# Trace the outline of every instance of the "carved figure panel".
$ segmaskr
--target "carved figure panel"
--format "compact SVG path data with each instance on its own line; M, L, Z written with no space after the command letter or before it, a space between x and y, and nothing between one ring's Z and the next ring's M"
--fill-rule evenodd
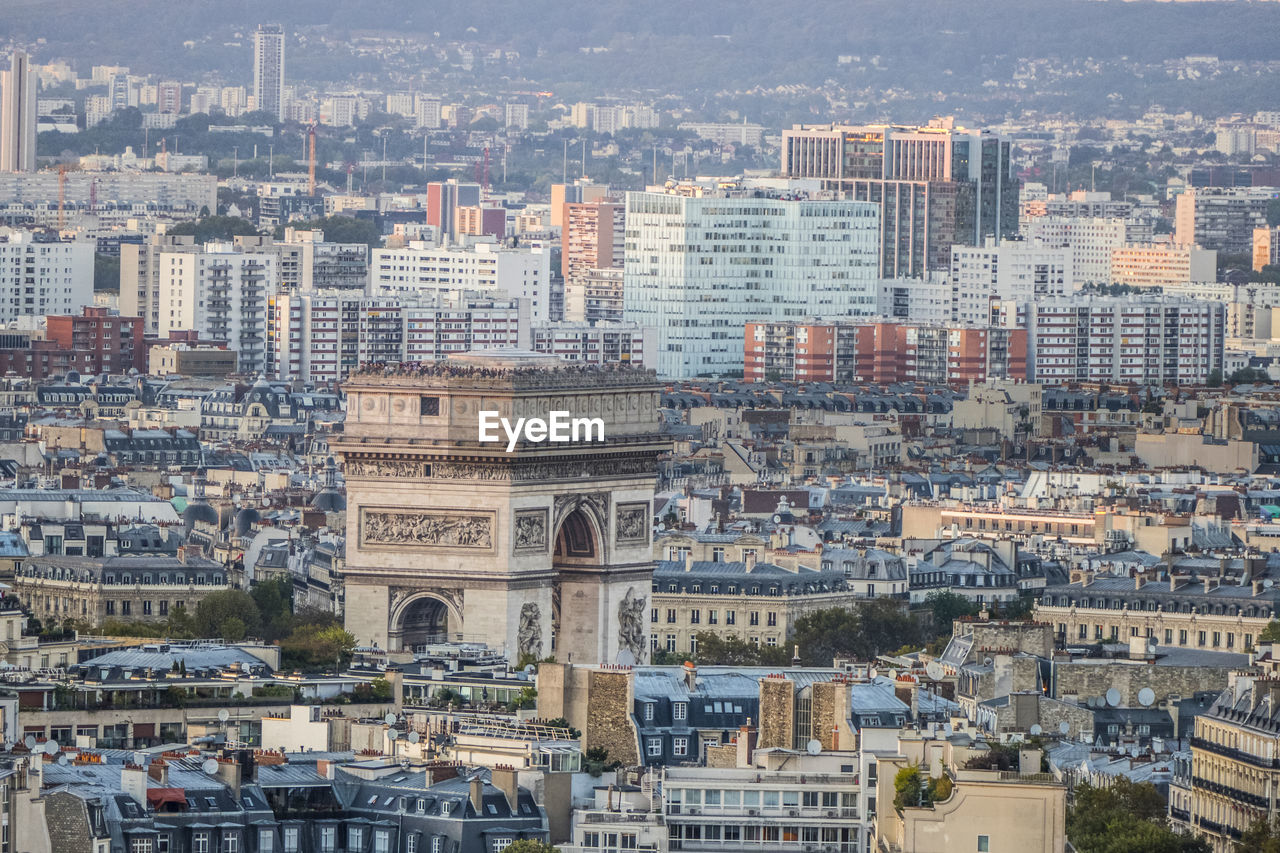
M445 511L416 511L376 508L364 508L360 520L361 544L368 546L432 546L458 549L493 550L493 540L494 514L469 514Z
M545 553L548 542L548 535L547 531L548 521L546 508L545 509L519 510L514 514L513 550L517 552L534 552Z
M521 608L518 625L517 640L518 651L521 657L528 656L537 659L541 659L543 646L542 639L541 614L538 604L531 602L526 602Z
M625 596L618 606L618 637L620 652L625 651L630 652L632 662L643 661L647 642L646 607L647 601L644 595L635 595L635 587L629 587Z
M649 540L650 513L648 505L643 503L619 504L616 511L615 539L620 543L646 544Z

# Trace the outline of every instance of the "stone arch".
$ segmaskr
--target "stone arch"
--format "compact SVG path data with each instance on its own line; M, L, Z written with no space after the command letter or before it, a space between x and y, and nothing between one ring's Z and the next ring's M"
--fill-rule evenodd
M462 616L457 604L441 593L425 591L411 594L392 606L389 622L389 645L392 651L411 651L417 646L460 639L462 634Z

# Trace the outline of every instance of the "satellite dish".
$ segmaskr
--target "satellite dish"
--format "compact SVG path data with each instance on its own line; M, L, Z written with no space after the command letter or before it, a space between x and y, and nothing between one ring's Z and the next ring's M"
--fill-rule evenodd
M990 657L984 657L984 666L991 666L993 663L993 659Z
M530 675L534 674L536 672L536 668L533 664L529 664L524 667L523 672Z
M1146 707L1151 706L1155 701L1156 696L1153 690L1149 687L1142 687L1138 694L1138 699L1139 703Z
M618 653L616 657L616 664L623 666L633 666L637 663L635 656L631 649L627 648L623 648Z
M934 681L939 681L943 679L945 675L942 665L935 661L930 661L926 666L926 673L928 678Z
M397 740L399 736L398 730L394 729L390 729L388 732L388 739L393 742Z
M229 712L225 709L221 709L218 713L218 718L220 722L224 723L228 721L229 717Z
M820 741L816 739L812 739L808 741L806 748L808 753L812 755L818 755L822 750L822 746Z
M397 715L394 713L388 713L384 718L385 724L389 726L394 726L397 721Z
M1042 727L1038 724L1033 724L1030 728L1030 734L1034 736L1038 736L1042 734Z
M45 752L50 755L57 755L60 751L60 747L56 740L48 740L45 745Z
M1122 698L1120 691L1114 687L1108 689L1106 693L1106 703L1112 707L1117 707L1120 705Z
M68 763L68 757L64 754L59 754L57 760L57 764L64 766Z
M209 758L202 763L201 768L204 773L211 776L216 774L218 770L218 762L214 758Z
M782 519L780 514L774 514L772 518L774 523L781 523Z
M34 735L27 735L24 741L25 746L30 750L34 750L36 745L37 741Z
M1070 723L1064 720L1059 723L1059 732L1063 735L1067 735L1070 730Z
M419 743L420 739L420 734L416 731L412 731L407 734L407 739L410 744L415 744Z
M665 532L667 529L667 525L664 523L660 523L658 527L660 532Z
M1274 585L1274 580L1268 579L1263 581L1264 588L1271 589Z

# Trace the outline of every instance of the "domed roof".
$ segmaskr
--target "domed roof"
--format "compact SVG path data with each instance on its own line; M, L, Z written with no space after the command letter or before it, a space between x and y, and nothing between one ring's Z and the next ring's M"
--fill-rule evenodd
M316 494L311 503L312 508L326 512L334 512L346 510L346 499L338 490L326 487Z
M184 526L189 533L197 523L206 523L216 527L220 526L221 520L217 511L214 507L205 501L201 500L189 504L183 513Z
M252 507L245 507L238 511L235 517L235 532L237 536L245 536L251 531L254 524L261 520L261 515L258 510Z

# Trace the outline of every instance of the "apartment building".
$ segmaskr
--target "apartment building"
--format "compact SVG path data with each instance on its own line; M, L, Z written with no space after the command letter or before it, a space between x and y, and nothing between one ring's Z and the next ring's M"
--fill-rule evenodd
M586 364L647 366L655 355L656 330L624 322L577 323L565 322L535 325L532 330L532 347L535 351L554 354L566 361Z
M443 290L468 290L529 300L531 319L535 322L550 321L549 308L551 298L550 273L550 252L543 248L504 248L488 242L480 242L471 247L451 246L438 247L423 241L411 241L405 248L375 249L372 254L369 291L371 295L408 297L429 296Z
M68 315L77 314L94 303L93 282L95 243L83 240L67 241L51 238L37 232L14 229L0 229L0 295L0 324L16 323L55 314Z
M1280 189L1269 187L1195 187L1187 190L1178 196L1176 203L1175 224L1175 242L1182 245L1196 246L1228 254L1252 257L1254 229L1268 227L1267 211L1272 201L1280 197Z
M1223 370L1226 310L1222 303L1166 297L1079 297L1051 299L1017 305L1018 323L1027 329L1028 380L1047 383L1098 382L1149 384L1204 384L1214 372Z
M586 321L588 297L586 291L597 287L599 271L623 269L625 207L620 201L600 200L588 203L573 203L564 205L564 222L561 233L562 239L561 270L565 288L565 320Z
M656 369L661 376L689 377L737 372L743 368L742 334L746 323L795 319L817 315L833 317L872 314L877 301L876 252L878 213L874 204L850 201L800 201L763 198L687 197L635 191L627 194L624 296L624 319L658 330Z
M1139 228L1129 220L1112 217L1090 217L1039 215L1022 218L1021 235L1029 242L1052 247L1065 247L1070 249L1073 278L1079 284L1111 283L1112 251L1137 240Z
M589 269L571 286L566 280L564 298L564 314L566 321L582 321L590 324L623 322L624 313L624 271L620 268Z
M91 354L91 373L123 374L134 368L145 373L147 366L147 352L143 335L143 323L140 317L121 316L110 312L107 308L85 306L80 315L51 315L46 317L46 339L64 351L84 351Z
M940 120L926 127L825 125L819 126L798 125L783 131L781 171L784 177L819 179L823 187L837 192L844 198L874 203L879 210L879 273L884 278L920 276L932 270L947 270L953 245L980 246L986 237L1005 238L1015 236L1018 226L1018 190L1011 169L1009 141L987 132L957 128L948 120Z
M870 382L874 383L921 382L965 387L971 382L983 382L993 379L1023 379L1026 375L1026 330L1000 327L869 321L850 321L841 323L747 323L744 338L744 378L753 381L836 382Z
M1280 265L1280 227L1255 227L1253 233L1252 268L1255 272L1260 272L1267 265Z
M1069 295L1076 289L1070 249L1017 241L998 242L989 238L981 247L955 246L952 251L950 268L951 300L951 323L991 323L993 301L1011 300L1027 302Z
M294 379L331 386L344 380L356 366L367 361L429 361L454 353L500 346L529 348L532 327L527 300L470 291L442 291L416 298L366 296L352 291L333 290L279 295L275 302L275 376L281 380Z
M262 373L268 369L270 352L268 344L269 307L279 288L277 258L275 253L240 251L230 243L209 243L196 250L158 251L156 303L146 311L157 317L156 333L164 338L178 331L195 331L200 339L223 343L237 352L240 370L247 373Z
M1200 282L1217 282L1217 252L1186 245L1174 244L1149 244L1145 245L1129 245L1112 249L1110 282L1141 289L1172 288Z

